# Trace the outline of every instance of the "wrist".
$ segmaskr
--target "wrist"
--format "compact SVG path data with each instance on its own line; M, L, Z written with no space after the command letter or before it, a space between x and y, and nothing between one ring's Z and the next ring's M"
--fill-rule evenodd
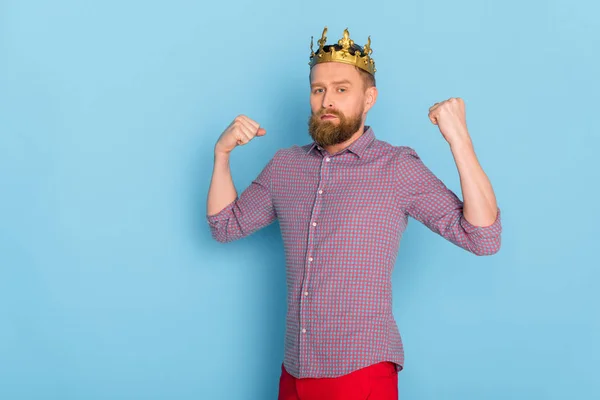
M214 154L214 158L217 163L219 161L228 162L230 157L230 152L218 150L219 149L215 149Z
M473 144L471 139L468 133L463 134L459 135L451 141L449 142L450 148L451 146L452 151L457 151L472 150L473 148Z

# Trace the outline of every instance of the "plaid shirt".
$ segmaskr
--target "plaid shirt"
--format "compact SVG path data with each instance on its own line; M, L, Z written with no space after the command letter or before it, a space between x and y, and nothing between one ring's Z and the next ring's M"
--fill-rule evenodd
M212 236L221 243L242 238L275 221L279 221L286 256L287 310L283 362L287 371L296 378L315 377L337 377L381 361L396 362L398 372L403 368L404 356L402 341L392 311L392 272L398 252L400 240L410 216L453 243L477 255L491 255L499 250L501 233L500 209L495 223L486 227L475 227L463 217L463 202L427 168L413 149L405 146L395 146L377 139L370 127L346 149L335 154L329 154L315 143L279 150L249 187L234 201L217 214L207 217Z

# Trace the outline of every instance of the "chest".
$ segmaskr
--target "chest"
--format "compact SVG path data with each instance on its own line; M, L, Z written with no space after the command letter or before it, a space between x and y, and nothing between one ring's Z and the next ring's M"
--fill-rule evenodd
M375 160L366 162L349 158L342 159L316 159L306 165L287 165L278 170L273 187L274 204L281 226L289 230L301 230L313 223L325 223L330 227L346 228L366 230L376 225L381 226L388 224L390 219L397 211L395 179L393 170L388 163Z

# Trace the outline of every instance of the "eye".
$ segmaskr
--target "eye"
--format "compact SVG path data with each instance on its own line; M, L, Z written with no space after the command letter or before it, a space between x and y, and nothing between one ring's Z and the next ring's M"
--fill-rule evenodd
M323 89L322 88L318 88L314 90L313 89L313 93L322 93L323 91Z
M346 88L339 88L338 91L342 93L345 92L346 92Z

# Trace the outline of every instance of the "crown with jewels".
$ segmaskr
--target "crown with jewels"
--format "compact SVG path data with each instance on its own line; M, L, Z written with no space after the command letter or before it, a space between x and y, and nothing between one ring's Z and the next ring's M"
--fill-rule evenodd
M317 63L330 62L339 62L354 65L371 74L374 75L376 71L374 60L369 56L373 51L371 48L371 40L369 35L367 44L362 48L354 43L350 38L349 32L347 28L344 30L343 37L338 41L337 46L333 45L329 46L328 51L325 51L326 41L327 27L325 27L322 34L322 38L318 40L319 48L316 54L313 49L313 37L311 37L311 52L309 65L312 69Z

